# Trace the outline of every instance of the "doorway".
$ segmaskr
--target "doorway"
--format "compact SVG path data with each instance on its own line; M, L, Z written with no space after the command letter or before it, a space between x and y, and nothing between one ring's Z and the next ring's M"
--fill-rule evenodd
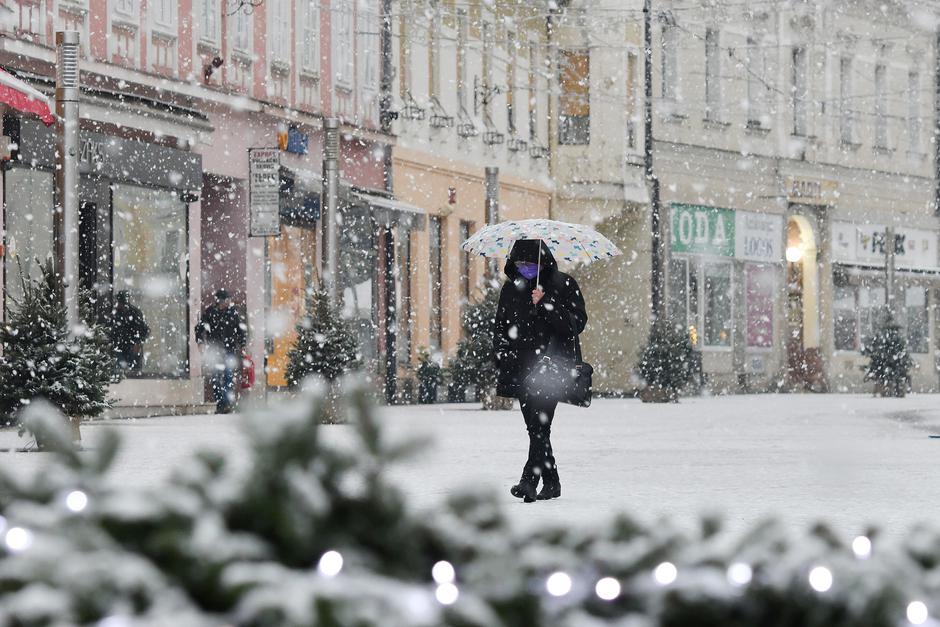
M820 350L819 305L819 275L816 238L810 221L802 215L792 215L787 223L786 264L786 318L787 322L786 363L786 378L789 389L820 391L824 390L823 367Z

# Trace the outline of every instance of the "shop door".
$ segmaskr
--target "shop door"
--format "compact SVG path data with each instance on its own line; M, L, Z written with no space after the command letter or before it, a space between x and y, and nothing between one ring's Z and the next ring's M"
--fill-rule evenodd
M800 383L804 381L806 368L803 333L803 288L802 265L799 261L787 263L787 299L786 303L787 311L787 365L788 375L792 383Z
M96 290L98 271L98 241L97 214L98 206L96 202L80 201L79 212L79 283L82 289L93 294Z

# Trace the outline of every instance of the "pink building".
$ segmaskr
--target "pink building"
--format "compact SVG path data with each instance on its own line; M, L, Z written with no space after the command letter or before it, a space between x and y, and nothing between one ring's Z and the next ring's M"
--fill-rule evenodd
M257 7L239 6L238 0L6 0L14 12L0 36L0 66L52 94L55 31L75 29L82 34L81 281L99 291L107 302L121 289L141 308L153 333L145 345L143 367L113 388L120 405L144 407L139 412L198 406L205 401L200 354L192 332L201 309L217 289L225 287L246 312L249 324L249 352L255 363L269 365L251 394L284 384L283 365L308 291L318 278L321 118L335 114L343 120L344 267L355 269L344 279L347 313L359 320L366 355L381 365L388 333L386 262L375 251L399 227L421 226L408 207L389 199L383 167L390 138L380 130L381 29L380 0L269 0ZM53 139L51 131L12 110L3 113L3 129L17 147L3 168L3 303L16 293L17 262L46 256L51 248ZM249 236L248 148L281 146L281 235L275 239Z

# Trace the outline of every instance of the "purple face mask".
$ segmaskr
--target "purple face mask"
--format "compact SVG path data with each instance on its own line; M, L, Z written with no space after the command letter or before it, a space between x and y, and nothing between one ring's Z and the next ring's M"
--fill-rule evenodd
M516 268L522 276L528 280L535 279L539 272L539 264L530 262L516 262Z

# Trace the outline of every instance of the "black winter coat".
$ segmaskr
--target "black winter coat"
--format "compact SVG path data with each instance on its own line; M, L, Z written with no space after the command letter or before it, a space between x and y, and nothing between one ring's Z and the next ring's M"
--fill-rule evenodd
M150 330L145 321L142 311L137 307L128 303L119 303L113 308L111 326L111 338L114 348L118 351L126 351L139 344L143 344L150 335Z
M216 305L212 305L203 311L196 329L196 340L200 342L206 342L223 346L228 352L237 353L243 349L246 343L246 327L238 310L233 305L220 310Z
M539 279L545 294L537 305L532 304L531 294L536 285L536 279L528 280L521 276L515 265L516 261L537 261L538 250L533 240L521 240L515 244L504 269L508 279L501 288L494 328L494 346L497 368L497 394L506 397L518 397L522 394L521 384L537 361L546 354L572 360L576 359L576 345L579 341L578 336L585 328L587 317L583 296L574 278L558 270L555 260L545 243L540 242L542 271Z

